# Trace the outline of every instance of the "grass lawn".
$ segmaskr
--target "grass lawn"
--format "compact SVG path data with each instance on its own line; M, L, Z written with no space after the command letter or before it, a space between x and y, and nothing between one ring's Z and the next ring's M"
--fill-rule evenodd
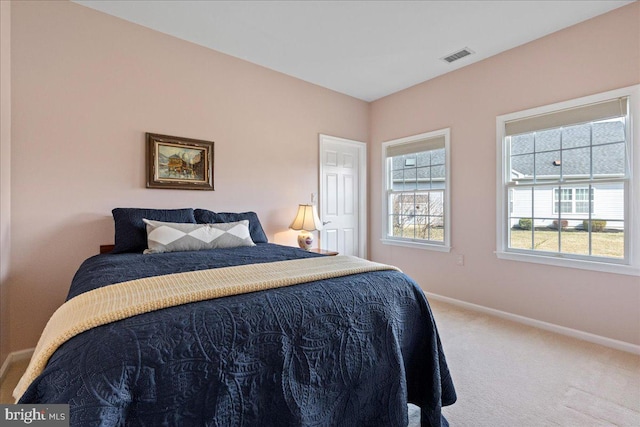
M529 230L511 229L511 242L510 247L515 248L528 249L532 249L532 231L533 233L533 249L537 250L557 252L559 247L559 243L561 243L561 252L575 254L589 255L589 233L584 231L567 230L559 233L557 230ZM620 258L624 257L624 232L591 232L591 239L592 251L591 255Z
M411 238L426 239L434 241L444 241L444 229L441 227L430 227L432 228L422 227L407 226L403 228L398 227L394 227L394 237L400 237Z
M565 230L560 233L556 230L545 229L541 230L531 230L511 229L511 242L510 247L521 249L532 249L532 231L533 233L533 249L543 251L558 252L560 242L561 244L561 253L589 255L589 233L581 230ZM591 255L618 258L624 258L624 232L591 232ZM421 238L437 241L444 241L444 230L440 227L431 228L429 238L425 227L415 229L418 235L414 235L414 226L408 226L403 229L399 227L393 230L396 237Z

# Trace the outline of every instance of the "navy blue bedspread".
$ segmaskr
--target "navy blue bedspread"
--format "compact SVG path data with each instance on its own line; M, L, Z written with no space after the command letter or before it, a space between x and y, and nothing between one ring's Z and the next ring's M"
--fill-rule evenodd
M420 406L422 426L439 426L446 423L441 416L441 406L451 404L457 399L430 309L421 289L407 275L394 271L380 271L188 304L139 315L86 331L65 343L54 353L47 366L22 397L21 403L70 403L73 426L352 426L407 426L407 401ZM299 249L260 243L254 247L143 255L139 254L98 255L85 261L72 281L69 298L98 287L142 277L225 266L319 256Z

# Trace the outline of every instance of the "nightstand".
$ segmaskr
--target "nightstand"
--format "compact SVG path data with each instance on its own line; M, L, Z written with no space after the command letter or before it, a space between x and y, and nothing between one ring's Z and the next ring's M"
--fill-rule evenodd
M339 252L333 251L317 248L312 248L314 249L310 249L309 252L312 252L325 255L331 256L335 256L339 254Z

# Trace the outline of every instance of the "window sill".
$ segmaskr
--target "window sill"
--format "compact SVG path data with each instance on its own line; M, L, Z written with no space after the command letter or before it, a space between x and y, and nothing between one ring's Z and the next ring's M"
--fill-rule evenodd
M400 246L412 248L415 248L440 252L451 252L451 247L449 246L430 243L426 243L413 241L404 240L388 239L382 238L381 242L386 245Z
M558 258L558 257L510 252L496 251L495 253L498 259L526 262L571 268L619 274L635 276L640 276L640 268L631 265L574 259Z

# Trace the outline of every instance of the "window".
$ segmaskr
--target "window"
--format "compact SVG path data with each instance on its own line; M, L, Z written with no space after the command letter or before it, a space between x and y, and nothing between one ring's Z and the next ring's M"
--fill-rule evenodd
M639 275L638 249L631 244L638 241L640 223L632 224L634 218L632 200L637 199L639 190L631 179L634 168L639 173L637 146L639 138L631 132L632 117L638 123L637 101L640 86L633 87L503 116L497 118L499 157L498 183L497 256L501 258Z
M385 181L383 235L382 243L419 247L449 252L449 128L387 142L383 144L383 164Z
M553 214L563 213L576 214L587 214L594 211L594 188L589 189L588 187L586 188L556 188L554 192ZM589 200L589 192L592 194Z

